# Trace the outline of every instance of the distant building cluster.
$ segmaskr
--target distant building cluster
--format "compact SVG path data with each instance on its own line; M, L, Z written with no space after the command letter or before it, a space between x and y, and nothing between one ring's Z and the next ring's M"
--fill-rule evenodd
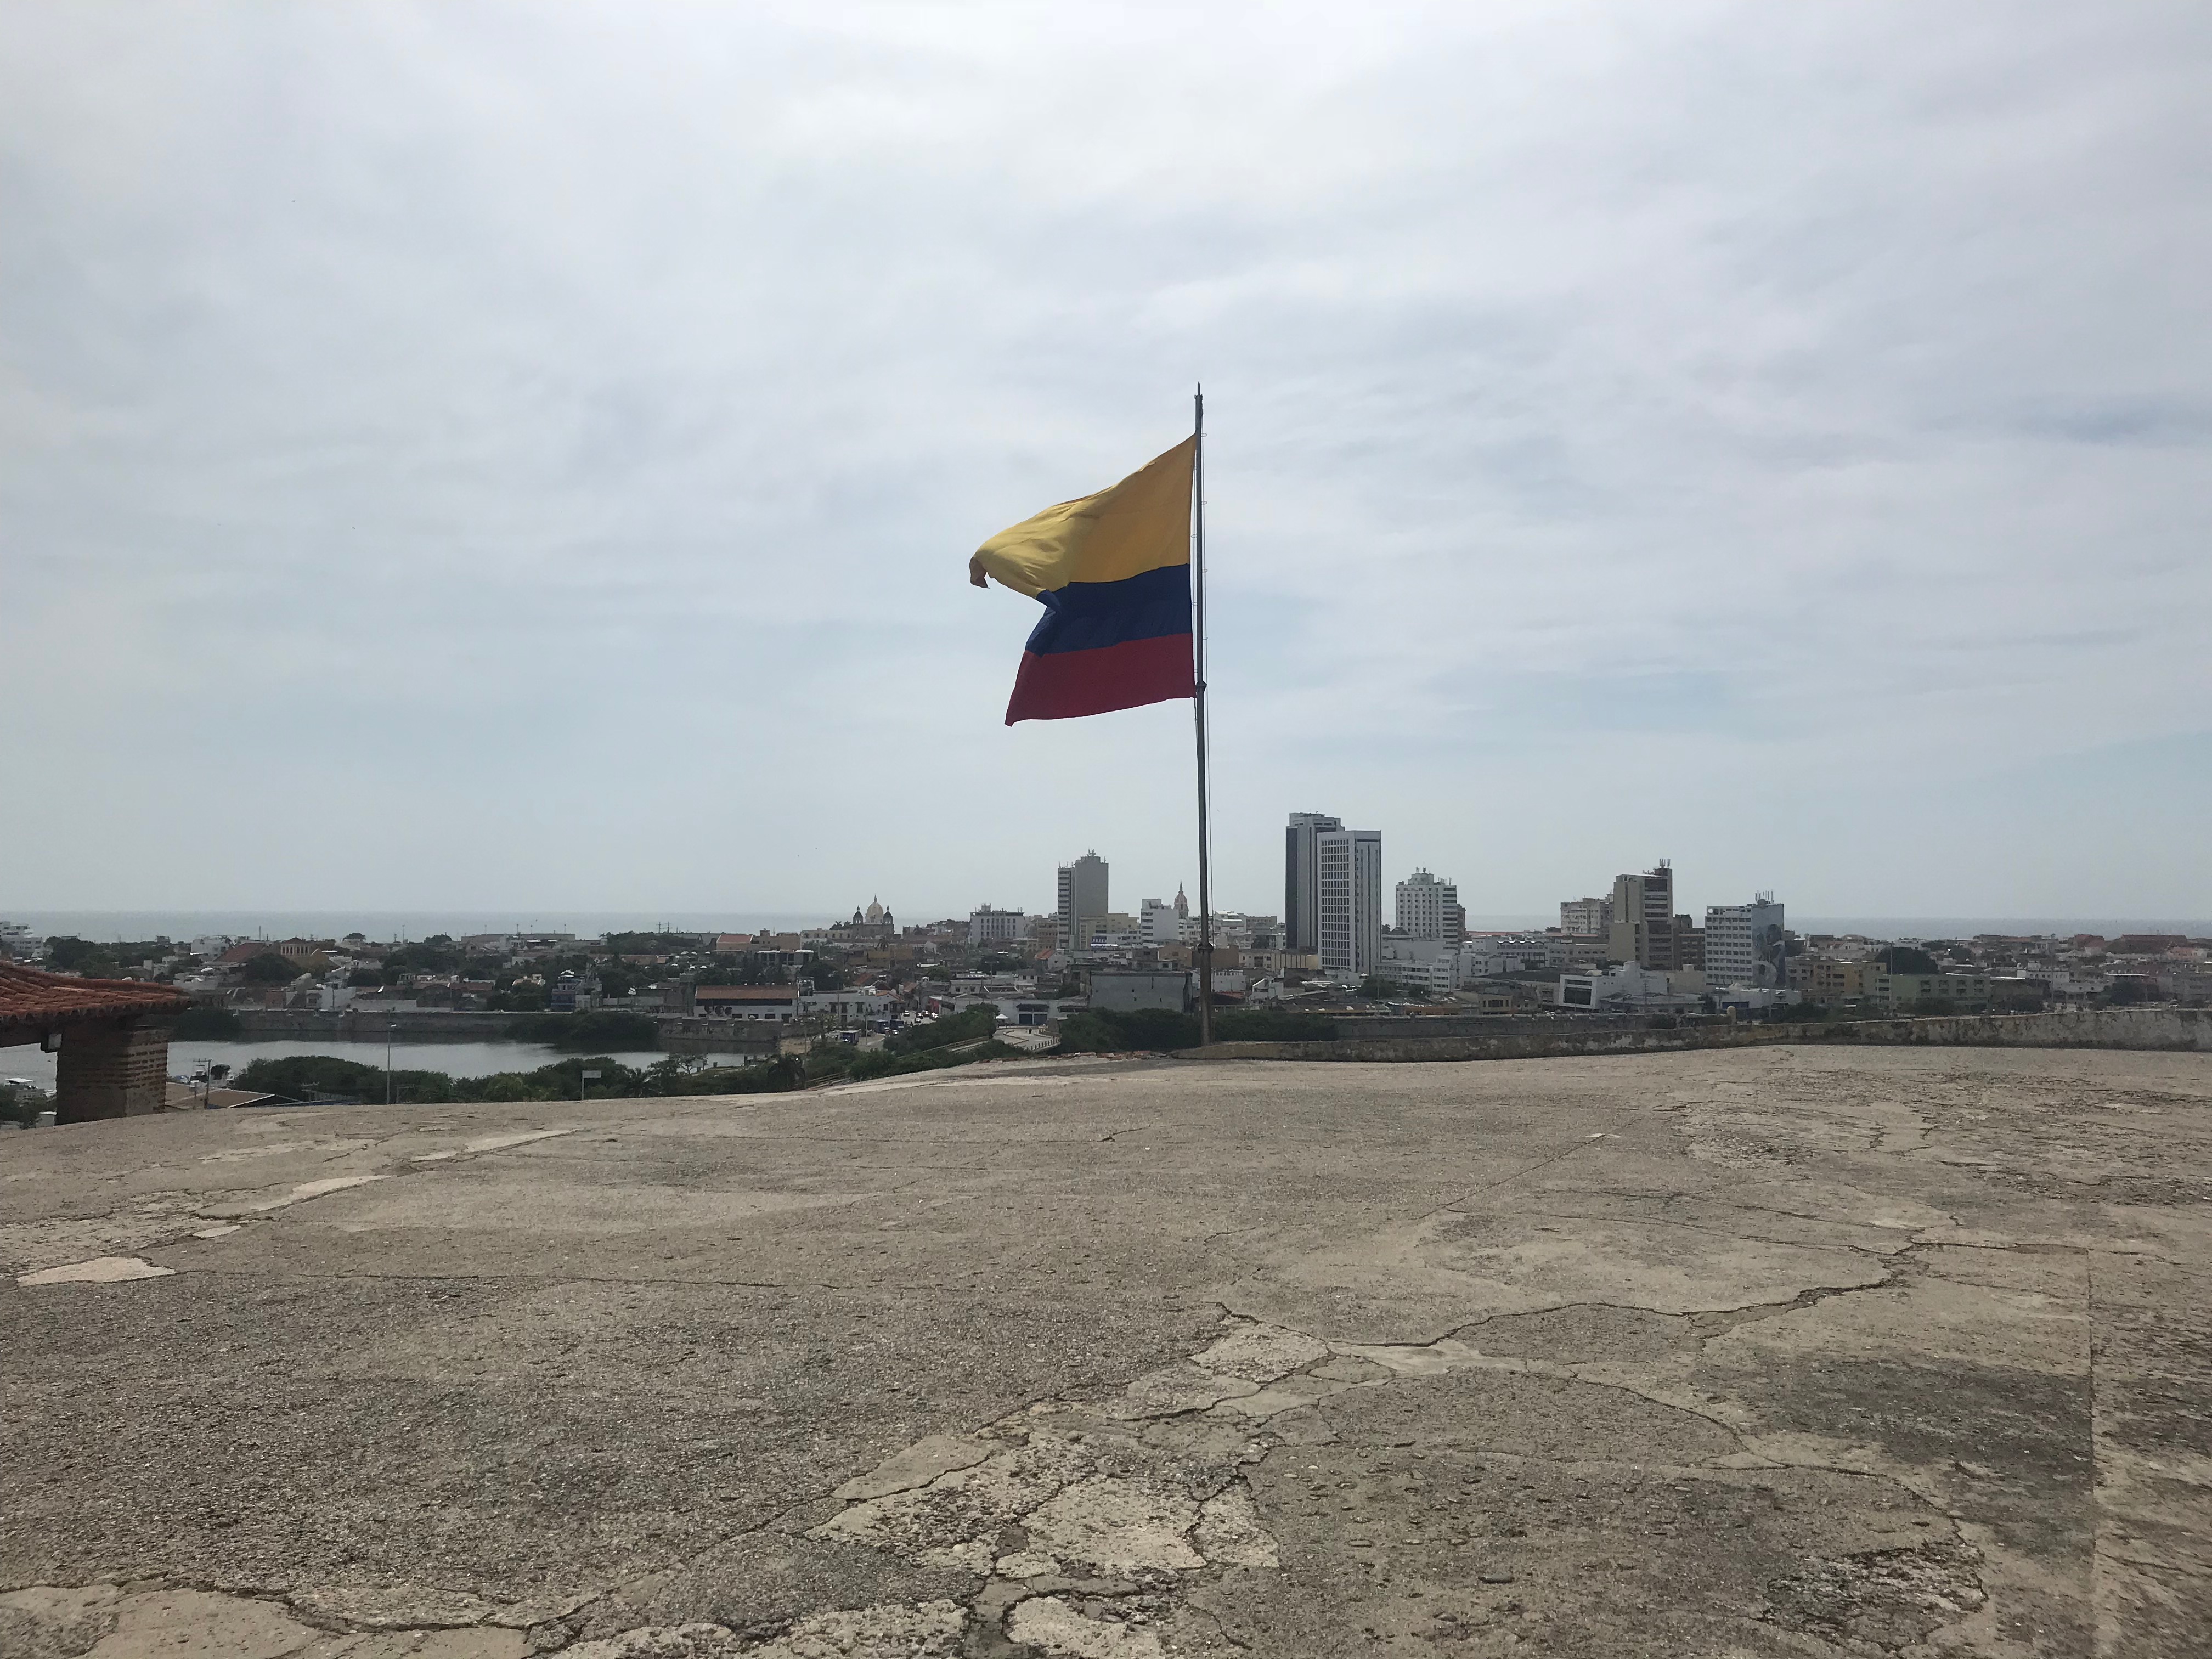
M1006 1026L1041 1026L1089 1008L1187 1010L1195 1003L1200 924L1184 890L1116 908L1109 861L1092 848L1057 866L1049 909L978 903L964 916L904 926L878 897L827 926L783 932L647 932L586 937L531 930L410 940L216 937L112 943L33 936L28 927L0 921L0 956L83 978L159 980L222 1018L318 1017L342 1036L352 1020L494 1013L637 1014L748 1042L833 1032L859 1040L913 1023L988 1008ZM1215 1000L1332 1012L1516 1013L1564 1018L1607 1015L1970 1012L2155 1003L2212 1006L2212 941L2173 934L1899 939L1794 932L1773 893L1689 910L1669 860L1614 876L1603 891L1561 901L1556 926L1531 931L1471 930L1460 886L1451 877L1417 866L1386 888L1382 836L1317 811L1287 815L1280 915L1221 911L1211 919Z

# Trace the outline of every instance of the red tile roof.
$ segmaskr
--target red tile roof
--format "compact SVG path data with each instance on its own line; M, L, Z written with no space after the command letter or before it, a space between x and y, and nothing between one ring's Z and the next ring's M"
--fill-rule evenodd
M58 1024L74 1019L105 1018L142 1013L175 1013L189 1006L190 998L172 988L150 982L70 977L0 962L0 1024Z

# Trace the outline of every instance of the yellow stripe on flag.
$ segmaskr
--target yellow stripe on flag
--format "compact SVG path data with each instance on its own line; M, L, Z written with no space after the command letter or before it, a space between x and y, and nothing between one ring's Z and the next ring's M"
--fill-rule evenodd
M980 571L1028 597L1060 589L1071 582L1112 582L1188 561L1192 481L1196 438L1188 438L1128 477L1096 494L1054 506L988 539L971 559L971 574Z

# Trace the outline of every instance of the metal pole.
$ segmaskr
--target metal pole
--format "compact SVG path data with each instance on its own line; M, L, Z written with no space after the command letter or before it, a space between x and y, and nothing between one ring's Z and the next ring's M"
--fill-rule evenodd
M1194 708L1199 836L1200 931L1196 951L1200 983L1200 1041L1202 1047L1213 1042L1212 945L1211 936L1207 728L1206 717L1204 502L1203 386L1194 389Z

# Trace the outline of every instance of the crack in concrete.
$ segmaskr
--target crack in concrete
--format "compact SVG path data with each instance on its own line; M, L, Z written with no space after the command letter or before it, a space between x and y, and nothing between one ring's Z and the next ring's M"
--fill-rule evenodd
M1576 1141L1555 1153L1508 1173L1496 1180L1469 1189L1460 1196L1413 1217L1411 1225L1416 1226L1440 1213L1452 1212L1485 1194L1507 1187L1540 1170L1554 1165L1595 1144L1604 1132L1581 1133Z
M531 1284L692 1287L707 1286L768 1291L820 1291L841 1293L896 1296L1003 1295L1008 1286L1005 1279L972 1285L935 1283L918 1285L775 1280L770 1281L665 1275L611 1276L540 1272L490 1273L319 1273L301 1271L274 1272L264 1263L249 1269L207 1265L179 1271L211 1278L263 1279L271 1284L349 1282ZM1091 1306L1087 1299L1058 1297L1024 1288L1024 1298L1036 1306Z
M1850 1251L1886 1260L1888 1255L1912 1248L1903 1233L1896 1252L1885 1252L1873 1246L1832 1241L1810 1242L1802 1238L1790 1238L1727 1229L1666 1217L1598 1215L1583 1215L1571 1212L1522 1210L1515 1213L1544 1219L1674 1228L1701 1232L1733 1240L1749 1241L1808 1249ZM1872 1230L1872 1224L1828 1221L1822 1224Z

